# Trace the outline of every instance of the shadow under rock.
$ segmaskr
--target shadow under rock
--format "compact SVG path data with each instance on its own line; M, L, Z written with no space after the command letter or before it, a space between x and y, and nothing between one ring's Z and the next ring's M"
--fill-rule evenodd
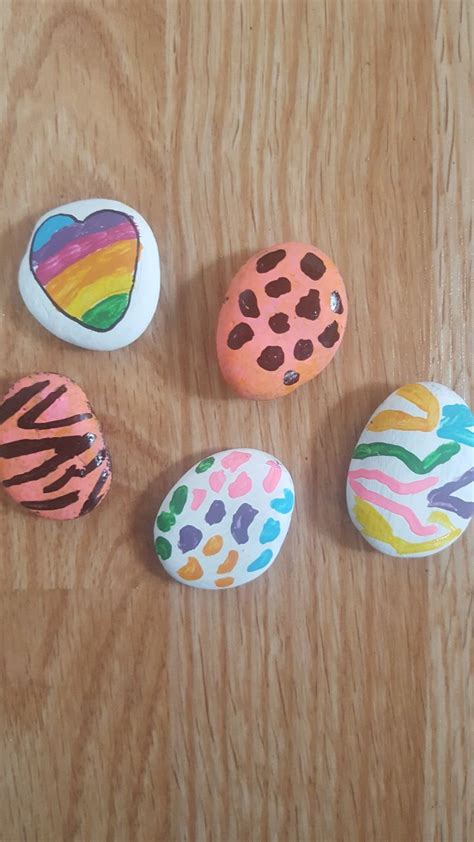
M186 394L208 400L235 397L220 373L215 346L218 315L231 281L239 269L251 255L252 251L248 250L221 257L209 264L201 267L188 279L178 283L174 299L170 305L169 322L173 327L176 354L175 365L165 367L164 378Z
M28 215L12 225L7 226L0 232L0 254L2 258L2 271L0 301L0 315L2 320L8 317L9 322L15 333L21 330L23 323L23 316L26 311L18 287L18 277L20 264L25 253L35 221L35 215Z
M147 569L155 575L160 577L168 586L177 584L166 572L157 556L154 548L153 531L155 518L163 501L167 494L177 481L194 465L210 454L218 452L219 448L199 451L168 464L160 473L157 478L150 483L145 491L140 496L133 511L133 527L134 541L138 556Z
M319 429L314 446L314 461L312 478L308 481L313 488L311 510L310 515L319 530L327 537L331 544L350 550L364 550L376 552L358 533L351 521L346 507L346 479L352 453L364 427L374 411L393 389L383 383L369 383L348 393L328 410L325 418Z

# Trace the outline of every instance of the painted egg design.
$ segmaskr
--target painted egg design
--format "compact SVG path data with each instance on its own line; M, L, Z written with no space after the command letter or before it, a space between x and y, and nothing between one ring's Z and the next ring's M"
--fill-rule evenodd
M294 486L289 472L279 461L269 454L250 449L224 451L205 458L187 472L171 490L165 499L157 515L154 530L155 547L157 554L168 573L179 582L199 588L224 589L244 584L260 576L275 560L287 534L294 506Z
M395 391L378 408L366 426L353 453L347 480L347 505L353 523L371 545L382 552L393 556L416 557L434 554L453 543L465 530L474 513L474 416L463 399L443 385L431 382L408 384Z
M216 341L219 364L224 377L240 396L255 399L269 399L285 395L315 377L330 362L341 342L345 330L347 315L347 299L344 284L336 267L329 257L313 246L299 243L283 243L262 251L250 259L240 270L231 283L219 316Z
M40 323L60 338L82 347L100 350L110 350L130 343L142 333L151 319L158 303L160 280L158 251L155 239L147 223L136 211L116 201L89 200L68 204L44 216L35 227L27 253L21 264L19 280L21 294L28 308Z
M82 389L67 377L49 373L41 373L23 377L10 388L0 406L0 480L8 494L20 505L36 514L49 519L69 520L91 512L107 494L111 483L111 459L98 422Z

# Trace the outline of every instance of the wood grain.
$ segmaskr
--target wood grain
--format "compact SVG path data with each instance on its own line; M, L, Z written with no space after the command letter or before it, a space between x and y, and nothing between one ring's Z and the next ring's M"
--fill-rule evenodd
M1 0L2 69L0 387L31 371L52 370L67 374L83 385L103 423L116 468L112 491L100 511L76 523L51 524L23 515L3 497L0 504L1 710L0 839L22 841L310 842L463 842L472 839L472 533L433 559L395 561L372 552L353 530L343 506L345 474L353 445L372 410L397 384L436 378L471 400L472 340L471 116L469 94L472 66L471 5L460 0L386 0L129 2ZM64 345L37 325L21 304L16 284L18 265L36 217L63 202L96 195L120 199L140 210L158 235L164 280L159 311L146 335L126 350L99 355ZM334 257L345 279L352 307L343 348L319 379L275 404L246 402L233 397L219 377L213 346L216 314L227 284L244 259L260 247L286 239L312 241ZM275 452L292 471L298 491L297 515L277 565L250 587L216 594L179 587L157 569L151 539L153 517L166 490L201 454L239 444Z

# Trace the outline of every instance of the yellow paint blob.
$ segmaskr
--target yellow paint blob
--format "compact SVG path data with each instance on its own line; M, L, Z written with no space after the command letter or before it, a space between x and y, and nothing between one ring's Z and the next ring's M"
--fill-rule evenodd
M407 385L397 390L395 394L411 402L426 414L426 418L417 417L399 410L384 410L375 416L367 425L367 429L373 432L380 432L388 430L397 430L429 432L435 429L438 424L440 416L439 402L429 389L419 383Z
M438 550L451 542L461 534L461 530L454 526L447 514L436 510L429 516L428 521L442 526L448 533L424 542L410 542L396 536L390 524L377 510L373 505L357 496L355 498L354 514L362 529L362 533L368 537L390 545L398 555L407 555Z

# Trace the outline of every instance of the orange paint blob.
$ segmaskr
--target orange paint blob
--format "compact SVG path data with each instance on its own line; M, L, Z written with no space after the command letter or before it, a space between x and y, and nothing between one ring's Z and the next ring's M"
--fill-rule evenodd
M218 568L217 573L222 574L231 572L237 563L239 556L238 552L234 550L230 550L225 560Z
M219 535L215 535L210 538L205 545L203 549L204 555L209 556L214 555L219 552L222 548L223 544L223 538Z
M232 577L228 577L220 580L216 580L215 583L216 587L220 588L227 587L231 586L234 582L234 578Z
M200 579L203 575L203 570L197 559L192 556L189 559L187 564L182 567L177 571L179 576L183 579L188 581L192 581Z

